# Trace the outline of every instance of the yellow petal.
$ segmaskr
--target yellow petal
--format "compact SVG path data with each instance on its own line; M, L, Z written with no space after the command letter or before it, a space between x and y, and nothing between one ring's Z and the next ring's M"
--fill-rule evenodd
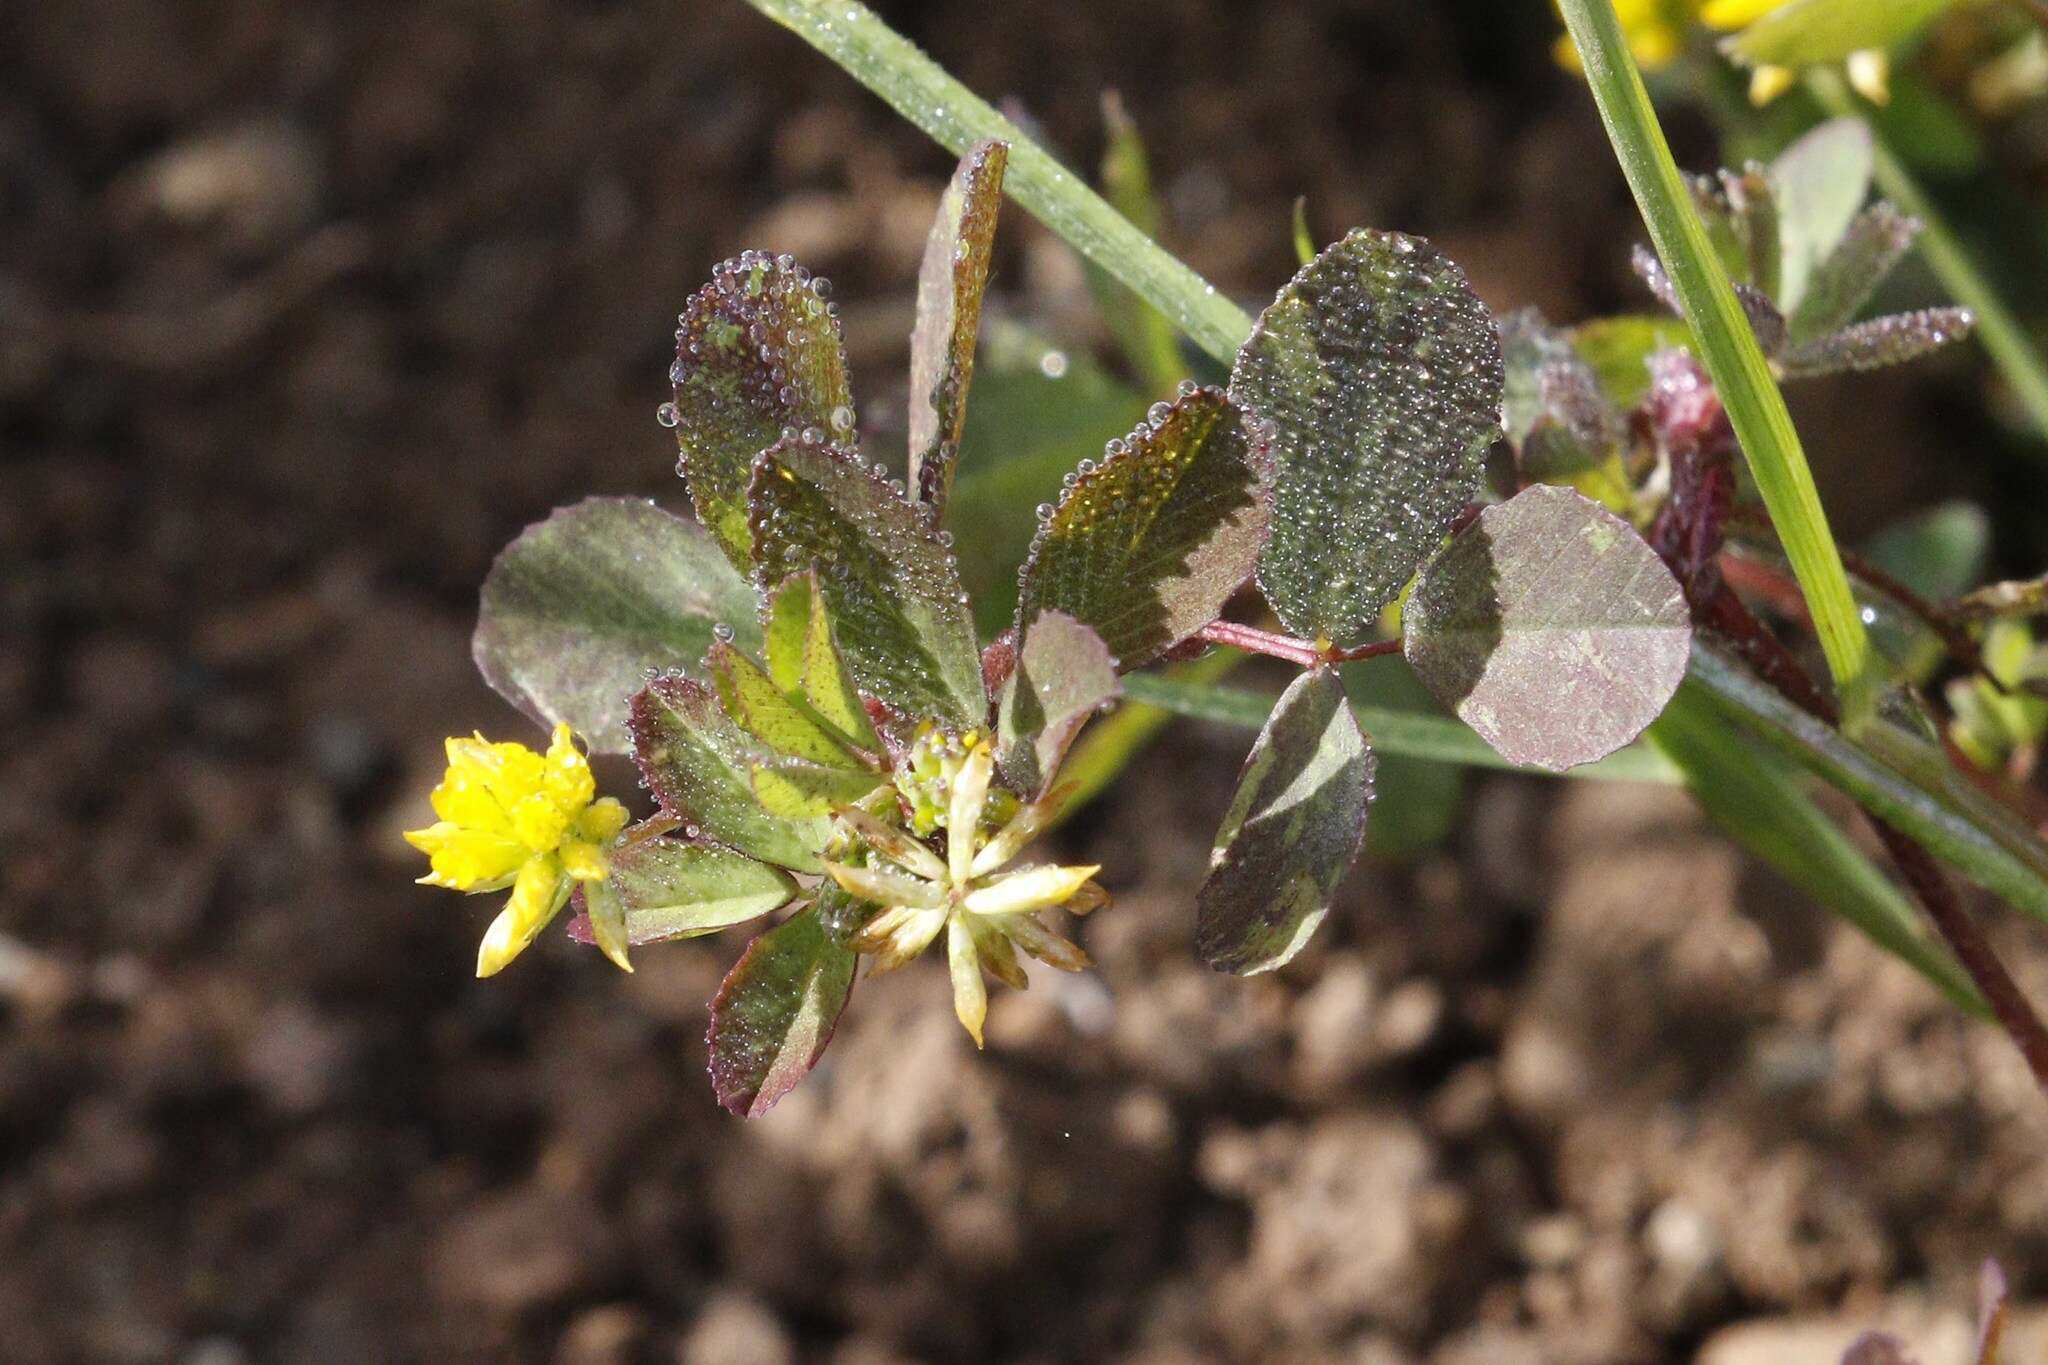
M405 840L430 857L431 873L426 883L462 891L480 890L515 874L528 857L528 851L515 840L490 831L470 829L445 820L423 829L404 832Z
M1071 941L1048 930L1031 915L1019 915L995 921L995 926L1025 952L1061 970L1075 972L1085 969L1090 962L1084 951Z
M1701 19L1707 25L1719 30L1728 31L1744 28L1784 4L1787 0L1707 0L1701 11Z
M1749 96L1753 105L1760 107L1767 105L1786 92L1796 80L1796 72L1787 67L1768 65L1757 66L1751 74Z
M918 876L933 881L945 881L949 875L947 867L931 850L902 831L889 826L857 807L847 806L837 812L837 818L879 853Z
M987 993L973 936L962 916L955 916L951 919L948 937L948 960L956 1015L979 1049L983 1046L983 1028L987 1007Z
M1847 58L1846 69L1850 84L1870 102L1880 105L1889 104L1889 56L1883 49L1865 49L1853 53Z
M571 818L592 802L596 792L595 779L587 758L576 746L568 724L557 724L545 760L544 791Z
M509 832L509 820L504 810L476 772L466 765L450 765L441 783L433 789L429 798L436 815L442 820L476 829L488 829Z
M507 905L489 926L479 949L477 975L485 978L496 974L525 949L560 910L570 894L571 884L554 857L533 857L520 869Z
M969 880L975 840L993 773L993 752L986 743L977 743L966 755L953 779L950 796L948 826L949 872L954 885L963 885Z
M1043 865L1024 869L998 878L970 892L962 902L969 912L991 915L1027 913L1060 905L1074 895L1099 869L1099 865L1068 867Z
M900 906L921 909L933 909L944 905L945 891L931 883L880 868L855 867L836 863L825 863L826 872L845 890L858 898L885 906Z
M523 799L541 790L545 765L540 755L516 742L491 743L478 735L470 738L449 738L447 748L451 777L460 772L466 780L481 784L498 803L508 812Z
M581 838L600 845L609 844L624 829L630 818L629 812L619 801L609 796L595 801L577 818L576 829Z
M573 879L586 882L603 881L608 875L608 863L603 849L592 843L579 839L567 839L557 851L565 873Z
M571 818L548 794L536 791L514 804L509 811L513 832L519 840L536 853L548 852L556 848L568 832Z

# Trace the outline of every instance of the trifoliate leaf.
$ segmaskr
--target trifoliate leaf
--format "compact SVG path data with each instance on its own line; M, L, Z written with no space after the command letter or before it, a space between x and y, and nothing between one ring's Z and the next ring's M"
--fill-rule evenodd
M1879 201L1857 215L1834 251L1813 270L1799 306L1790 317L1790 336L1795 343L1805 343L1823 337L1846 325L1897 265L1918 235L1921 225L1917 220L1902 215L1888 203Z
M1800 308L1814 271L1836 250L1869 192L1875 152L1869 127L1860 119L1844 118L1822 123L1791 144L1775 161L1769 171L1777 202L1782 256L1780 286L1774 299L1789 316Z
M1788 380L1844 371L1871 370L1914 360L1970 335L1975 317L1965 309L1945 307L1880 317L1854 325L1795 348L1784 356L1781 369Z
M1482 513L1425 566L1403 610L1404 653L1422 681L1500 754L1512 761L1558 772L1602 757L1632 740L1657 716L1683 676L1690 648L1690 619L1678 584L1666 566L1627 523L1572 490L1538 485Z
M657 837L627 843L609 852L609 886L623 908L626 939L634 946L709 934L758 917L789 903L797 895L798 884L785 872L728 849ZM582 940L591 928L581 920L570 925L571 935Z
M909 407L909 486L912 499L943 508L950 491L964 424L980 316L1008 156L1008 144L988 138L974 144L960 162L942 198L926 244L919 275L916 321L912 332Z
M753 940L711 1001L708 1041L711 1079L720 1104L735 1115L760 1117L793 1088L821 1057L852 989L857 959L854 952L833 942L820 924L815 908L808 908Z
M1218 833L1208 875L1198 895L1196 951L1211 967L1238 975L1276 969L1297 954L1327 912L1331 897L1363 845L1368 804L1373 797L1374 756L1358 725L1336 671L1325 668L1301 673L1281 697L1250 751L1231 806Z
M928 510L914 504L851 451L799 438L774 445L757 460L750 498L758 582L767 586L814 569L846 664L859 688L890 706L913 715L938 716L963 726L981 722L986 710L978 645L953 553L934 528Z
M1500 431L1503 378L1499 337L1493 320L1456 266L1425 241L1400 234L1357 230L1323 252L1280 292L1237 357L1230 392L1259 422L1271 425L1274 467L1272 532L1258 569L1260 586L1280 618L1295 634L1353 647L1372 635L1381 608L1393 599L1476 491L1484 452Z
M721 622L750 640L754 632L754 589L735 573L705 530L641 500L593 497L528 528L502 552L485 581L472 651L484 679L503 696L542 724L569 723L595 752L625 752L632 746L627 724L629 700L650 672L697 667Z
M750 774L753 791L765 809L776 815L798 818L826 816L838 808L856 802L889 779L873 770L822 765L795 758L779 758L755 764Z
M1948 0L1789 0L1722 42L1723 51L1742 64L1798 67L1837 62L1859 51L1890 47L1911 37L1949 5Z
M755 458L786 431L815 431L820 439L846 441L853 437L854 413L839 324L826 299L827 287L789 259L749 251L716 267L712 281L690 299L679 320L672 414L681 455L680 464L700 520L743 573L751 570L746 494Z
M684 678L672 676L655 680L632 698L632 723L636 761L647 784L665 811L684 820L696 834L776 865L811 874L823 871L819 853L831 832L828 819L792 819L773 815L762 807L752 788L751 769L773 757L758 749L725 715L709 687Z
M998 717L998 753L1002 771L1013 786L1027 797L1036 797L1051 782L1069 745L1087 721L1120 693L1113 656L1099 636L1087 626L1062 612L1046 611L1034 618L1026 631L1013 668L1003 688Z
M1216 619L1226 601L1251 576L1266 533L1267 510L1262 487L1262 454L1255 448L1239 408L1219 389L1197 389L1169 404L1156 404L1151 417L1097 464L1085 460L1040 528L1020 584L1019 624L1052 609L1092 627L1125 671L1149 662Z

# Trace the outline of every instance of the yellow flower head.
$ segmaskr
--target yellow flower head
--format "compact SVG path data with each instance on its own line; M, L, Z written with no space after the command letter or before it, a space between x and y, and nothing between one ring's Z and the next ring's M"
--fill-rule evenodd
M419 881L472 894L512 889L508 904L488 928L479 953L478 976L492 976L519 954L560 911L577 882L599 882L608 874L604 850L627 824L628 812L614 798L596 798L595 777L566 724L557 725L545 756L515 742L490 743L481 736L447 739L447 773L429 797L438 821L423 829L406 831L405 839L430 857L430 872ZM600 945L617 964L629 970L623 941L609 942L600 934Z
M866 864L827 862L826 871L850 895L884 907L854 936L853 947L874 957L874 971L889 970L909 962L946 930L956 1015L980 1047L987 1002L983 970L1014 987L1026 984L1016 949L1064 970L1077 971L1088 965L1081 948L1048 929L1036 918L1039 911L1061 906L1082 915L1108 902L1107 894L1093 879L1098 867L1040 865L1008 870L1007 865L1051 818L1064 793L1056 792L1022 808L992 786L995 753L987 740L971 732L955 746L933 750L936 771L912 779L912 784L944 795L944 813L935 823L947 832L944 853L856 807L843 808L838 817L851 842L875 856ZM914 825L920 804L912 801Z
M1742 30L1786 4L1790 0L1706 0L1699 15L1705 24L1720 31ZM1875 48L1852 53L1845 64L1852 85L1870 101L1881 105L1889 100L1889 57L1883 49ZM1754 67L1750 77L1750 99L1758 107L1769 103L1790 88L1798 74L1790 68L1766 64Z

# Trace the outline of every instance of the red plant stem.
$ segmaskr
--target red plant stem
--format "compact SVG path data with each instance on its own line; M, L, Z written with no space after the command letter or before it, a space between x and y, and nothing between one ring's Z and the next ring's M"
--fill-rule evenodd
M1203 640L1285 660L1306 668L1315 668L1400 652L1402 646L1399 640L1381 641L1347 649L1319 646L1313 642L1247 625L1221 620L1208 624L1198 635Z

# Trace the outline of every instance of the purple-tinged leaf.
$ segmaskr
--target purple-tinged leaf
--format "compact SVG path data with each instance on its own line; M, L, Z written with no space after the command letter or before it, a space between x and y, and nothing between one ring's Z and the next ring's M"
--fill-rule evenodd
M711 1001L708 1041L711 1079L720 1104L735 1115L760 1118L807 1074L824 1051L853 987L857 954L831 940L811 906L753 940Z
M1497 326L1455 265L1423 239L1358 229L1327 249L1282 289L1237 357L1230 393L1271 434L1274 471L1271 533L1258 569L1260 587L1292 633L1350 648L1373 636L1381 609L1394 598L1477 490L1484 451L1500 433L1503 375Z
M480 673L497 692L544 725L567 721L595 752L623 753L632 745L627 726L629 700L651 671L697 667L722 622L750 641L754 635L754 591L730 566L704 529L635 498L590 498L529 527L501 553L485 580L472 648Z
M933 525L928 509L909 503L876 466L867 466L853 451L798 438L781 442L760 454L749 496L759 584L765 587L816 570L839 648L858 688L897 710L915 716L937 716L963 726L982 722L988 706L980 674L980 651L954 556Z
M790 430L815 430L820 439L851 440L855 420L839 324L827 301L825 284L787 258L749 251L716 267L711 282L692 296L680 318L673 380L675 429L680 449L679 471L687 481L700 520L743 573L751 571L746 496L756 455Z
M1778 157L1769 170L1777 201L1782 259L1780 285L1774 296L1784 310L1795 313L1802 304L1814 272L1837 248L1868 194L1874 167L1874 145L1870 128L1861 118L1848 117L1821 123L1795 141Z
M1661 712L1683 676L1690 652L1691 624L1679 585L1661 560L1627 523L1572 490L1536 484L1506 503L1488 508L1425 566L1403 612L1404 652L1419 678L1501 755L1516 763L1560 771L1604 757L1632 740Z
M1836 249L1813 269L1805 294L1790 319L1790 336L1801 344L1825 336L1847 325L1898 264L1921 231L1921 222L1900 213L1888 203L1879 200L1855 217Z
M646 783L665 811L679 818L698 835L781 867L814 874L823 872L819 854L830 833L830 821L822 818L792 819L769 813L752 790L751 769L773 757L761 750L725 715L710 688L689 679L672 676L655 680L632 698L632 725L636 760Z
M1263 453L1253 442L1241 410L1219 389L1198 389L1170 404L1155 405L1156 418L1141 425L1097 466L1086 461L1038 532L1021 579L1018 622L1028 622L1044 611L1059 611L1093 628L1125 671L1142 666L1217 619L1226 601L1253 573L1268 526Z
M634 946L709 934L758 917L789 903L798 893L797 883L783 871L726 848L655 836L625 844L611 852L609 886L623 907L627 941ZM587 914L569 924L570 936L581 942L595 942Z
M1912 361L1968 336L1974 327L1974 315L1964 308L1942 307L1879 317L1841 330L1793 349L1782 360L1784 378L1794 379L1847 371L1867 371Z
M1210 967L1240 975L1276 969L1296 955L1326 914L1332 895L1363 847L1368 802L1373 798L1374 756L1360 729L1336 671L1326 668L1302 673L1282 695L1250 751L1231 806L1218 833L1209 872L1198 896L1196 951Z
M1003 688L998 715L999 759L1004 776L1025 798L1035 798L1050 784L1069 746L1087 720L1120 695L1114 659L1096 631L1062 612L1046 611L1032 620Z
M942 509L950 491L962 434L980 316L1008 156L1008 144L988 138L974 144L962 158L946 190L929 234L919 274L916 319L912 335L909 407L909 483L911 498Z
M1558 366L1579 369L1598 391L1591 366L1583 361L1567 335L1552 326L1535 308L1526 308L1500 320L1504 372L1503 411L1506 437L1518 448L1538 423L1554 415L1546 397L1546 374Z
M1783 351L1787 338L1785 317L1765 293L1750 284L1736 282L1733 289L1760 347L1768 357ZM1661 262L1648 247L1638 244L1632 251L1631 263L1634 270L1659 301L1677 317L1684 318L1684 311L1673 285Z

